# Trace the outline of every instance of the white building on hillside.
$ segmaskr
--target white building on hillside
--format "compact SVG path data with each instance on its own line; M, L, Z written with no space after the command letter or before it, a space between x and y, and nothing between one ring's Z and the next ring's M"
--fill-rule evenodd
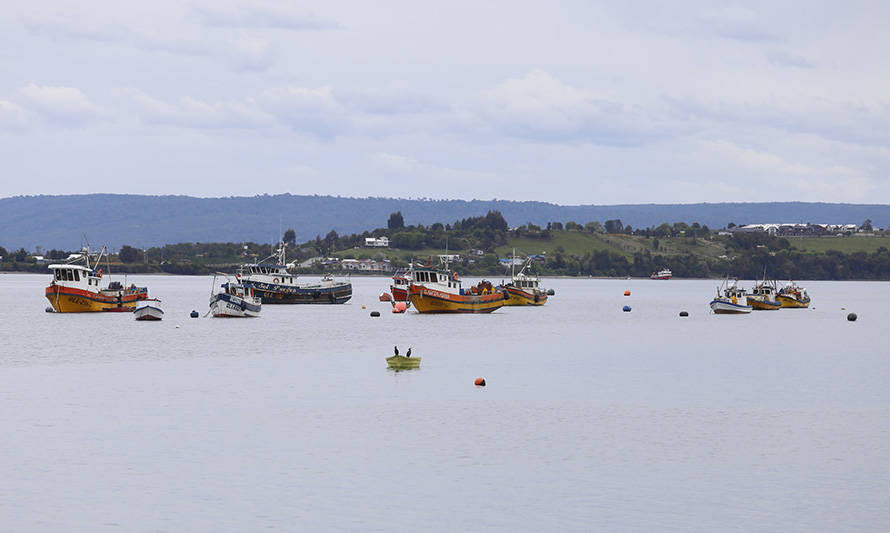
M381 236L383 237L375 238L371 237L365 238L365 247L389 247L390 242L387 236Z

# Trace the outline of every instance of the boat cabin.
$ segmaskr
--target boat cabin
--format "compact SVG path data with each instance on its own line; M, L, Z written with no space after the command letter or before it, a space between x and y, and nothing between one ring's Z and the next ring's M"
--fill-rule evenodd
M243 266L241 277L244 280L263 283L289 285L296 285L296 276L289 273L284 265L276 264L249 264Z
M413 270L412 281L418 284L422 284L428 286L435 284L440 286L434 288L443 288L443 287L460 290L461 284L459 277L456 273L451 273L428 269Z
M84 288L88 290L98 291L101 275L101 271L97 273L85 267L78 265L53 264L48 267L53 273L53 282L60 285Z

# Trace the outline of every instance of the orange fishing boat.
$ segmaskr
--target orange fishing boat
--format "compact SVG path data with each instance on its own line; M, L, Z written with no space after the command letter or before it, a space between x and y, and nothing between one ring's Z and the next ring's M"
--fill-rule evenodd
M412 267L409 273L410 281L408 292L408 298L414 308L420 313L490 313L502 307L507 297L504 292L497 290L489 281L483 281L468 289L463 289L459 275L449 270L446 263L443 268L423 267Z
M106 251L104 247L93 263L88 247L70 263L62 264L50 264L49 269L54 273L50 285L45 288L45 295L55 312L63 313L76 312L113 312L118 311L131 312L135 309L138 302L148 299L148 288L132 286L124 287L119 281L112 281L104 288L99 287L103 277L103 270L97 266ZM74 264L80 259L84 264Z

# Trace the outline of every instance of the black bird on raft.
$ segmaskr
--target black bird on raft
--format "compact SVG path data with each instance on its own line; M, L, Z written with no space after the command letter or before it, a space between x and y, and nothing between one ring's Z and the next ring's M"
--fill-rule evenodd
M399 352L397 346L394 346L394 355L397 356L399 355Z
M406 357L410 357L412 352L412 350L410 346L406 354Z

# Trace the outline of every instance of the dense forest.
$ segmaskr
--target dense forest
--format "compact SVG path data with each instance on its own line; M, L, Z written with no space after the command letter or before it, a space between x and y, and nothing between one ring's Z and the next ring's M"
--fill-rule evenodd
M292 228L281 236L287 247L288 259L299 273L318 273L340 269L336 261L304 263L315 258L386 260L391 268L407 267L411 260L425 261L446 251L460 256L452 266L469 275L500 276L506 271L502 261L515 249L518 256L534 255L533 268L541 275L641 277L668 266L676 277L702 278L732 276L753 280L766 274L779 279L890 280L890 252L884 244L890 241L881 231L867 237L833 237L828 246L839 248L816 252L799 248L808 241L773 236L763 232L737 233L718 232L698 223L663 223L654 227L634 228L618 219L580 223L574 221L552 222L542 226L530 223L511 228L502 214L493 210L482 216L467 217L448 223L406 225L402 212L392 212L384 228L341 236L334 230L299 243ZM264 260L272 254L274 244L249 242L231 243L181 243L141 249L126 244L105 259L109 270L134 273L205 274L219 270L233 270L239 264ZM0 270L46 272L46 263L64 261L72 252L54 249L44 252L42 262L26 249L8 250L0 246ZM389 237L389 248L364 248L366 237ZM871 246L871 250L842 250L852 244Z

